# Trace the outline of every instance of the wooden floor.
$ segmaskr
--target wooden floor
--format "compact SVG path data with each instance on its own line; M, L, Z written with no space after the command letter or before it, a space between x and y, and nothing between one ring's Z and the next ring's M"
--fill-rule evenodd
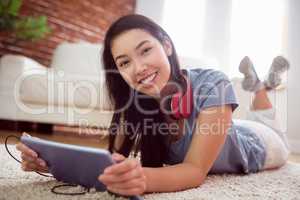
M29 134L33 136L58 142L62 142L64 143L78 145L91 147L102 148L106 149L108 145L108 138L100 135L94 136L81 135L73 133L67 132L57 132L52 134L48 134L36 133L30 132ZM4 144L5 138L9 135L21 136L21 132L3 131L0 130L0 144ZM300 154L292 154L289 156L289 160L295 162L300 163ZM8 142L10 144L14 144L18 142L16 138L10 138Z

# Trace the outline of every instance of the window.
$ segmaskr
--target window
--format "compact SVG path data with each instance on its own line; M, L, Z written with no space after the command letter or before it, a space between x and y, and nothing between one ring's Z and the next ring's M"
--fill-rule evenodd
M232 0L231 34L230 45L230 54L231 76L241 76L236 66L238 66L241 59L246 55L252 59L256 70L259 76L262 77L266 74L271 64L273 58L279 54L282 54L283 45L284 23L284 0Z
M185 1L177 0L165 0L163 15L162 20L162 25L172 39L176 48L178 54L182 56L193 57L199 57L201 51L202 45L203 33L202 31L204 15L204 0L189 0Z
M161 23L164 28L170 35L180 56L188 57L198 59L204 59L212 67L217 64L215 67L225 72L231 77L236 76L241 77L242 75L238 70L238 66L242 58L247 55L251 58L257 71L258 75L262 78L267 72L271 64L273 58L279 54L283 54L285 9L285 0L224 0L220 1L202 0L189 0L185 1L175 0L165 0Z

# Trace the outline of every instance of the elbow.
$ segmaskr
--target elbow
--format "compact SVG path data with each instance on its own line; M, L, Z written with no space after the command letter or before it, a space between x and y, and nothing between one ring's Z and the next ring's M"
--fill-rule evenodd
M201 175L197 176L197 179L195 180L194 187L198 187L202 185L204 183L206 176Z
M198 187L203 184L207 176L207 174L206 173L202 173L204 172L198 167L194 167L194 171L193 175L194 173L192 184L193 182L192 187Z
M193 179L193 181L191 181L189 186L187 186L189 187L185 189L193 188L197 188L201 186L204 182L205 178L197 176L196 178L196 175Z

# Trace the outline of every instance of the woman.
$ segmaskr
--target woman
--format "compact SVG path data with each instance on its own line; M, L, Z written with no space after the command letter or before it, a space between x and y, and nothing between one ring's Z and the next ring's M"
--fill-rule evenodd
M166 192L177 191L202 185L208 173L250 173L282 166L286 162L289 151L283 135L276 125L276 119L273 119L274 110L267 96L267 92L280 84L280 74L288 68L288 64L284 58L279 57L274 60L266 80L262 83L257 77L253 66L248 57L244 58L240 65L240 70L245 76L242 85L245 90L254 92L254 100L248 113L251 120L232 120L232 113L238 106L232 86L226 75L220 71L209 69L197 69L185 70L181 69L173 43L167 33L150 19L140 15L128 15L117 20L107 31L104 43L103 61L106 72L106 79L109 95L115 107L115 111L109 131L109 149L117 163L105 169L104 173L99 176L99 180L105 184L110 191L123 195L135 195L150 192ZM19 143L16 148L22 152L23 168L26 171L38 170L47 171L46 163L36 156L38 155L23 144ZM175 96L181 100L180 106L186 106L185 112L179 112L174 108ZM140 154L140 160L132 157ZM164 125L163 130L160 125Z

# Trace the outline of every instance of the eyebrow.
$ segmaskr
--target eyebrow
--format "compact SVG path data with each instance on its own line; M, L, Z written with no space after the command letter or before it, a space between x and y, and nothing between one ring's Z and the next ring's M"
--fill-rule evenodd
M148 42L149 42L149 40L145 40L141 42L135 47L135 50L139 49L142 45ZM117 60L121 58L126 57L126 55L121 55L117 56L115 60L117 61Z

